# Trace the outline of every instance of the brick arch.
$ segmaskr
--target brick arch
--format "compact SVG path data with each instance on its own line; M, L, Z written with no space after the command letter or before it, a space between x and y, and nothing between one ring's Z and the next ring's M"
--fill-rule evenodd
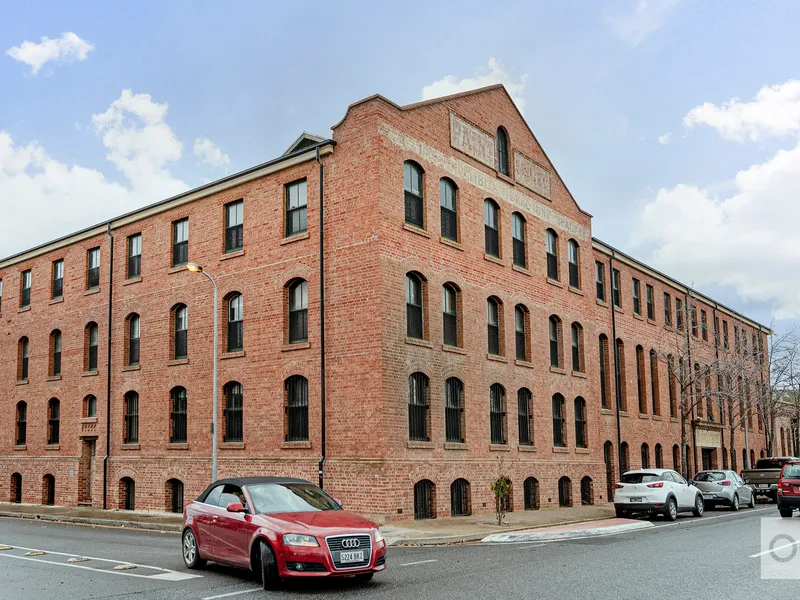
M405 370L404 376L406 380L413 372L420 372L426 375L429 379L432 379L434 371L430 363L423 360L417 357L410 357L405 362L404 366Z
M399 266L400 271L403 273L403 283L404 285L405 274L412 271L419 273L426 281L430 280L431 267L415 257L406 257L400 261Z
M313 281L316 275L316 272L310 268L304 265L293 265L282 273L279 280L282 288L287 288L294 280L304 280L307 282Z
M450 365L445 365L440 374L442 380L441 382L443 387L445 381L450 378L454 377L458 379L464 383L467 376L464 368L457 367Z
M408 479L412 485L413 485L422 480L429 480L432 482L438 487L441 477L436 468L432 465L425 463L414 465L414 466L408 475Z
M278 372L279 381L282 383L288 378L294 375L301 375L307 379L310 384L319 373L319 368L309 364L308 361L293 360L283 365Z
M454 273L441 273L437 275L437 279L440 286L442 286L447 283L451 283L457 288L459 292L464 293L469 287L469 283L460 276Z

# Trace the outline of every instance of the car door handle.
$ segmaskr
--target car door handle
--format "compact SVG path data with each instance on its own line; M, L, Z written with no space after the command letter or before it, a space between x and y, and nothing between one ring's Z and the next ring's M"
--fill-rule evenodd
M213 516L212 520L215 522L218 520L218 516Z

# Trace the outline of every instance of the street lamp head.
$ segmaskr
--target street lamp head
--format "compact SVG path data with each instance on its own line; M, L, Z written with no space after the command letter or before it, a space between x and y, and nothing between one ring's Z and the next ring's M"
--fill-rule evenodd
M186 269L193 273L202 272L203 272L203 268L199 265L195 263L191 262L190 262L186 264Z

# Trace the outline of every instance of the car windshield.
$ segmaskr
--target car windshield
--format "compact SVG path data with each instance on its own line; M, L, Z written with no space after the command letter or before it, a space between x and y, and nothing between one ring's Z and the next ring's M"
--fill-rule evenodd
M284 484L258 484L248 486L248 490L253 503L254 512L260 514L342 510L338 503L319 488L311 484L291 483Z
M789 465L785 466L783 474L783 478L800 478L800 463L795 465Z
M713 472L700 472L696 474L695 480L699 482L713 482L722 481L726 478L724 472L711 471Z
M634 484L645 483L656 481L660 478L658 475L650 473L624 473L621 479L622 483Z

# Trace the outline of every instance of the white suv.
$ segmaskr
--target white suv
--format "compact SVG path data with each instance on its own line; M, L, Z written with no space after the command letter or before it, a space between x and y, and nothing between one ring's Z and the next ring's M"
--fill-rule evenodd
M675 471L666 469L641 469L624 473L621 482L616 485L614 503L617 517L624 517L633 513L663 514L668 520L675 521L679 512L692 511L695 517L703 517L704 505L702 492Z

